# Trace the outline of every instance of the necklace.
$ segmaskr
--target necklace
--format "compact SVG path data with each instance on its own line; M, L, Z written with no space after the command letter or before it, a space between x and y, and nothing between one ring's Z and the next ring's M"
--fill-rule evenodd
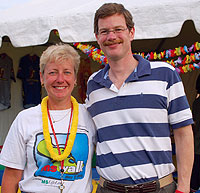
M53 121L51 122L55 123L58 122L62 120L66 117L68 116L66 115L68 115L70 111L68 111L64 116L57 120L55 120L55 119L51 114L51 117Z
M53 150L53 146L52 146L50 134L48 126L48 119L47 106L48 96L44 98L43 99L41 103L42 116L43 124L43 133L46 144L46 147L50 154L50 156L53 160L60 161L61 161L67 158L69 155L72 149L76 135L78 122L78 103L75 98L71 96L71 101L73 105L73 116L72 121L71 128L67 145L63 153L64 154L59 155Z

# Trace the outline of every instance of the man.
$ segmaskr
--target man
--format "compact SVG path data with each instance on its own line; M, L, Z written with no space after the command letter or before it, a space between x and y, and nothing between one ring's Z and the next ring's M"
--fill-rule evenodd
M190 190L190 179L193 161L193 138L191 124L193 123L192 116L184 91L183 85L179 76L173 67L163 62L150 62L137 55L132 56L131 42L134 38L135 29L130 12L125 9L123 5L114 3L106 3L96 11L94 22L94 30L98 44L106 56L109 64L103 69L93 74L88 81L86 106L96 124L98 139L96 150L97 156L97 170L100 175L100 183L97 189L98 193L139 192L178 192L188 193ZM172 152L170 136L170 128L173 128L176 147L178 178L178 184L176 190L176 184L173 180L172 173L175 169L172 160Z

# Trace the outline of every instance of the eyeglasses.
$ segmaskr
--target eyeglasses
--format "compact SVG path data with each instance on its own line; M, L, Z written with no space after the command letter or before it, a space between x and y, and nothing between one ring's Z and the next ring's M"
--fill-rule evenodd
M104 36L108 35L111 31L112 32L115 34L120 34L124 32L124 31L128 29L129 28L118 27L114 29L105 29L99 30L98 34Z

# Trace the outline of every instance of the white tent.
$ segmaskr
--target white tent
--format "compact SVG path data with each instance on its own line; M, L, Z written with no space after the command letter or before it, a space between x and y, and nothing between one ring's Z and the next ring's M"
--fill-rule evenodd
M21 47L44 44L48 41L50 31L56 29L59 31L60 37L63 42L86 42L95 41L95 38L93 34L93 18L96 9L106 2L114 2L123 3L126 8L132 12L134 18L136 29L135 39L149 39L173 37L178 35L184 22L187 20L192 20L195 25L196 29L200 34L200 0L145 0L141 1L137 0L100 0L102 1L92 0L88 1L84 0L61 0L57 1L51 0L30 0L30 1L18 6L13 7L0 12L0 44L1 46L3 36L8 36L15 47Z
M122 3L132 14L134 19L136 31L135 38L133 42L133 49L140 52L159 51L185 45L189 46L196 41L200 41L200 0L113 0L57 0L27 0L23 3L4 10L0 10L0 53L7 53L13 59L14 69L16 74L18 68L19 60L22 56L31 52L39 55L46 48L46 44L49 40L50 33L53 29L57 29L59 33L61 41L70 43L75 42L83 42L91 44L95 44L95 37L93 33L93 20L95 12L104 2L113 2ZM2 145L9 129L10 125L17 114L22 108L21 83L18 79L16 83L12 83L11 92L11 108L0 112L0 145ZM199 69L194 71L181 75L190 104L193 100L195 96L195 91L194 86L196 78L199 73ZM8 40L5 36L9 37L11 44Z

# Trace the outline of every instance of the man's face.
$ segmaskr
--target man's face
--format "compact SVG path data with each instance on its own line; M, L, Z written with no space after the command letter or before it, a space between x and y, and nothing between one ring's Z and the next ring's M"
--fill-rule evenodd
M124 57L128 54L132 53L131 50L131 41L133 40L135 31L133 27L130 31L127 27L125 19L123 15L115 14L114 15L99 19L98 24L98 28L99 30L97 36L96 34L97 41L100 47L105 54L108 59L114 61L114 60L118 60Z

